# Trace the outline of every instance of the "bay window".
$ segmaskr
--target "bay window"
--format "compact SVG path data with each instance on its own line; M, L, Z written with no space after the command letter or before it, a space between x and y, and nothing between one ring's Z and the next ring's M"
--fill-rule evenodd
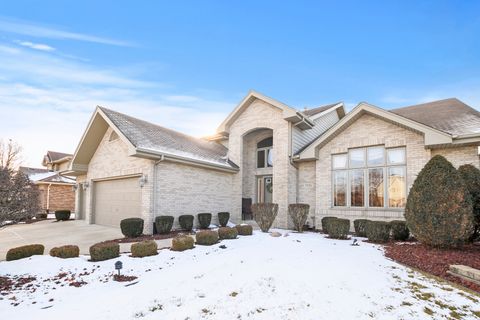
M333 206L338 207L349 207L356 208L360 207L381 208L404 208L406 201L406 152L404 147L387 149L383 146L375 146L371 147L350 149L348 153L332 155Z

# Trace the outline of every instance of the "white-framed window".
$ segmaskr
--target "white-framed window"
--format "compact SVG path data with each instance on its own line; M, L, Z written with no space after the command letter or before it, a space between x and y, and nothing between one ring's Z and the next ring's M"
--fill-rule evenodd
M405 207L406 199L406 151L405 147L392 148L387 149L383 146L374 146L368 147L351 149L346 153L332 155L332 203L334 207L343 207L360 208L364 207L375 208L401 208Z
M262 168L273 167L273 139L274 138L271 137L264 139L257 143L257 168Z

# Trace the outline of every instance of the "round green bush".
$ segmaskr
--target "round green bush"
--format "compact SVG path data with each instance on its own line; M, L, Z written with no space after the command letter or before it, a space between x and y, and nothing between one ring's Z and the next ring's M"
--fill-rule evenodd
M157 216L155 219L155 224L157 233L162 234L166 234L170 232L172 228L174 220L174 216Z
M354 221L354 227L356 236L362 237L366 237L366 229L365 231L366 225L370 220L366 219L357 219L355 220Z
M149 240L140 242L136 243L131 244L131 253L132 257L143 257L157 255L158 246L156 242L153 240Z
M410 232L407 226L405 221L397 220L395 220L390 222L392 234L392 238L395 240L404 241L408 239L410 234Z
M182 215L180 216L179 217L179 223L182 229L186 231L191 231L193 228L194 216L192 215Z
M55 213L55 217L57 221L65 221L69 220L71 215L71 211L69 210L56 210Z
M418 175L409 193L405 210L405 216L408 228L421 243L435 247L456 247L468 241L474 232L474 217L471 197L465 183L460 174L449 161L437 154L428 162Z
M238 235L245 236L249 236L253 234L253 228L251 225L245 224L239 224L241 225L236 225L235 227L238 233Z
M366 234L369 241L374 242L386 242L390 239L391 224L387 222L381 221L369 221L366 225Z
M110 242L106 242L104 243L99 243L92 245L89 249L90 254L91 258L91 261L102 261L111 259L119 257L120 247L118 243Z
M26 245L9 249L6 255L6 261L11 261L25 258L30 257L34 255L43 255L44 253L44 246L40 244L32 244L30 245Z
M325 217L321 219L322 229L323 232L328 234L328 228L329 222L334 220L338 218L335 217Z
M200 245L212 245L218 242L219 238L218 232L213 230L201 230L196 233L196 243Z
M63 245L65 246L56 247L52 248L49 253L51 257L56 257L65 259L68 258L74 258L79 257L79 247L75 245Z
M211 223L212 215L211 213L199 213L197 216L198 221L200 229L208 229Z
M178 236L177 236L172 239L172 243L171 250L174 251L183 251L194 248L194 241L193 237L186 235L180 235Z
M339 239L347 239L348 237L349 232L350 228L350 220L346 219L336 218L338 219L333 219L329 220L328 225L328 234L330 238Z
M218 233L219 239L236 239L238 235L238 232L236 228L226 227L221 227L218 229Z
M230 217L230 213L228 212L219 212L218 215L218 220L221 227L226 227L226 226L228 223Z
M475 235L478 235L480 232L480 170L474 166L470 164L466 164L459 167L458 171L462 178L471 196L475 223Z
M133 238L142 235L144 226L144 220L140 218L129 218L121 220L120 225L121 231L124 236L128 238Z

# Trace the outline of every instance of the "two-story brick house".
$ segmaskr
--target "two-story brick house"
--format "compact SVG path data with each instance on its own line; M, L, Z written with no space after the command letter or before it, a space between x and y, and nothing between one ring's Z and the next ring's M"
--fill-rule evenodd
M308 110L298 110L256 92L250 92L220 125L215 135L207 138L195 138L101 107L97 107L73 157L69 174L77 176L76 207L80 217L91 223L117 226L122 218L137 216L146 219L146 232L152 232L153 218L158 215L174 215L227 211L231 212L231 219L236 222L250 219L249 204L257 202L274 202L279 204L279 213L275 223L277 227L286 228L290 226L287 211L288 204L299 202L311 204L309 224L318 227L322 216L340 216L352 219L363 217L386 220L401 219L408 191L419 171L433 155L442 154L457 166L467 162L479 167L478 147L480 143L480 113L454 98L393 110L385 110L362 102L346 115L343 103L336 103Z

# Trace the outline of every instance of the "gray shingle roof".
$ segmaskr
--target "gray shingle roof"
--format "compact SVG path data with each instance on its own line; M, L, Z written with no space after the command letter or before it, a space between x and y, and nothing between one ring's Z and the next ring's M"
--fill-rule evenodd
M327 105L326 105L311 109L304 110L303 113L304 114L308 116L312 116L327 110L340 103L341 102L339 102L331 104Z
M65 153L52 151L47 151L47 155L48 155L51 161L56 161L62 159L66 157L71 157L74 155Z
M390 110L392 112L396 114L444 132L453 135L462 135L480 133L480 112L472 108L456 98L451 98L442 100L416 105Z
M104 113L115 125L130 142L136 147L146 149L160 153L164 153L182 157L194 160L207 162L229 168L239 168L233 162L229 161L227 157L228 149L222 145L215 142L193 137L170 129L114 111L103 107L99 107Z

